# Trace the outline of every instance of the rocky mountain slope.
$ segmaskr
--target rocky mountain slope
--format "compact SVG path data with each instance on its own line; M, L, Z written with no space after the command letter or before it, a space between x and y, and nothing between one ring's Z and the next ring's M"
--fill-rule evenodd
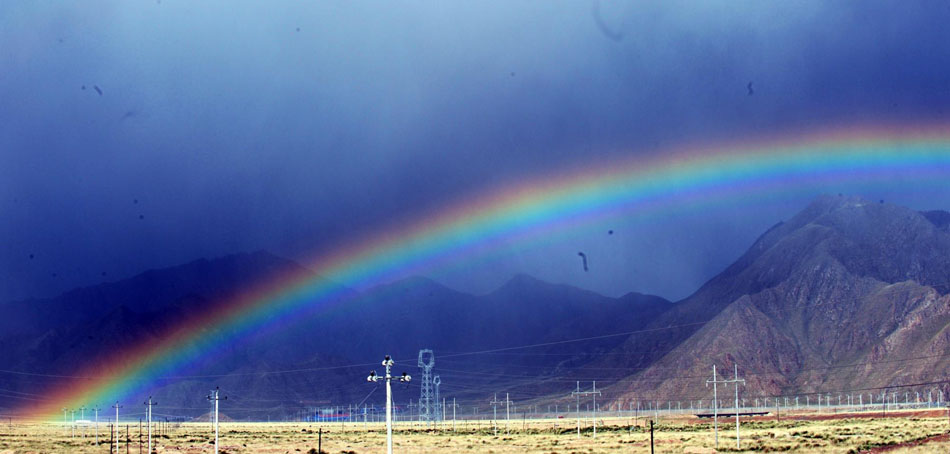
M899 206L852 197L823 196L787 222L777 225L762 236L737 262L652 323L651 327L681 326L654 336L633 336L617 351L622 352L632 375L620 379L610 391L616 402L639 398L685 400L706 397L705 379L710 377L713 363L732 375L734 363L748 383L745 389L751 396L822 392L836 393L873 387L897 386L946 379L950 370L950 239L947 230L948 212L919 213Z

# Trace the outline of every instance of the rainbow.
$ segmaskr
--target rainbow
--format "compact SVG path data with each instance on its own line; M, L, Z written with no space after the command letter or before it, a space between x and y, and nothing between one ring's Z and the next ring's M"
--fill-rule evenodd
M602 216L646 216L685 206L697 206L761 194L778 194L803 188L820 189L843 183L876 184L897 176L907 179L938 181L950 175L950 124L926 125L876 125L776 136L742 143L688 146L546 176L460 201L443 210L399 226L386 226L379 235L360 239L314 258L307 266L325 279L315 279L313 273L285 276L217 305L215 309L168 330L155 340L112 355L73 376L64 377L46 393L47 400L20 413L32 418L56 419L60 408L119 401L145 392L158 381L175 379L175 374L205 360L218 349L288 321L303 311L319 313L348 303L334 283L361 289L407 274L453 264L460 266L477 251L489 250L495 242L538 238Z

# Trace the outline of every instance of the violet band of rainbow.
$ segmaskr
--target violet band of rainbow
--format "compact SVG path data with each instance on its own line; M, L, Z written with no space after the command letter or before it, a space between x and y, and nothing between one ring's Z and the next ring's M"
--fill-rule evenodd
M75 374L78 378L66 378L50 387L45 401L24 406L19 413L27 418L56 420L62 407L116 402L144 392L194 364L208 360L214 352L249 335L292 320L303 311L320 313L351 302L336 284L358 289L384 283L408 272L420 272L449 263L464 263L469 253L507 239L544 235L605 214L646 215L668 209L680 203L696 203L713 194L732 194L735 198L758 188L785 189L836 182L875 184L895 177L933 179L950 177L950 124L930 125L881 125L840 128L817 133L791 134L752 142L717 145L696 145L549 175L466 199L404 225L382 226L377 236L355 240L318 256L305 264L316 274L287 275L219 304L213 310L174 326L155 340L109 355Z

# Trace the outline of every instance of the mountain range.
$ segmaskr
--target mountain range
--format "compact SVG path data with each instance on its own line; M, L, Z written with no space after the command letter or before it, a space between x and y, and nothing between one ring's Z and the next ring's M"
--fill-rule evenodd
M419 376L418 355L421 348L433 348L439 376L446 381L442 391L466 399L480 399L490 386L501 388L534 378L533 367L563 372L587 363L624 341L619 335L580 344L540 345L527 356L499 352L465 355L517 345L555 343L566 338L598 336L605 327L611 330L636 329L670 306L670 302L660 297L631 293L615 299L568 286L545 283L526 275L518 275L488 295L472 295L455 291L426 278L412 277L359 292L336 286L337 301L320 303L329 309L309 311L276 328L250 332L238 342L223 345L215 359L175 374L177 379L156 381L148 393L159 401L165 414L191 416L205 412L204 397L209 389L219 385L231 395L228 412L231 417L259 419L286 416L310 407L361 401L382 405L381 392L364 399L373 389L364 380L386 353L397 359L397 369ZM149 271L128 279L70 291L54 298L17 301L0 307L8 317L0 321L4 345L16 346L1 350L0 405L11 410L40 398L46 389L69 385L69 377L104 359L131 360L120 353L154 341L177 326L264 283L292 275L298 279L317 280L321 278L295 262L262 251L193 262L171 268ZM418 379L401 400L418 399ZM225 343L229 333L219 333Z
M648 336L632 336L616 351L625 353L623 367L636 372L618 379L609 394L618 402L632 399L705 398L704 380L711 377L714 363L732 375L736 365L751 395L866 392L875 387L897 387L946 380L950 367L950 236L947 229L950 213L942 211L918 212L899 206L847 196L822 196L792 218L769 229L736 262L647 326L655 328L681 326ZM948 391L946 382L930 386Z
M396 358L396 373L406 371L418 378L407 390L397 390L397 403L419 398L418 350L433 348L443 396L484 407L494 394L506 392L520 402L543 404L565 401L580 380L585 388L595 379L607 403L625 404L634 400L685 400L706 398L712 364L730 373L737 367L748 395L842 392L942 381L950 371L950 212L919 212L896 205L844 195L819 197L801 212L768 230L735 262L688 297L675 303L656 296L632 293L616 298L519 274L491 293L473 296L418 276L360 291L337 286L331 309L310 311L279 327L248 333L242 342L222 348L215 358L171 379L158 380L149 392L161 402L164 414L190 417L205 413L207 389L219 386L232 396L225 413L234 418L286 417L315 406L352 403L383 404L381 394L364 379L386 353ZM193 262L68 292L53 298L2 303L0 365L0 409L22 408L51 388L70 383L64 377L142 343L156 340L174 327L267 282L290 275L309 280L323 279L312 271L292 261L262 251ZM944 382L929 386L949 391Z

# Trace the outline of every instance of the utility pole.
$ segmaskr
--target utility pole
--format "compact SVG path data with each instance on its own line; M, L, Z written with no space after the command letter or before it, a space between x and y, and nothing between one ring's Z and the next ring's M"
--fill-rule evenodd
M218 454L219 444L219 401L222 399L227 400L227 395L222 398L219 396L220 391L219 387L216 387L210 395L206 396L207 399L213 403L214 410L213 411L213 421L215 438L214 439L214 453Z
M456 403L456 398L453 397L453 405L452 403L453 411L453 424L452 428L453 432L456 431L456 410L458 407Z
M441 382L441 379L439 375L435 375L432 379L432 383L434 390L434 398L430 404L430 418L433 422L434 425L443 419L443 412L440 406L440 394L439 390Z
M392 401L391 382L393 378L391 374L391 368L395 363L388 354L381 363L385 368L385 376L381 378L373 370L367 378L367 382L377 382L381 379L385 381L386 389L386 414L387 436L387 454L392 454ZM404 371L402 375L399 379L400 382L409 383L412 378Z
M735 411L736 423L737 445L737 450L740 449L740 443L739 420L739 408L738 387L740 383L744 386L745 384L745 379L738 379L737 364L734 364L734 379L730 380L725 380L724 383L734 383L735 387ZM778 400L776 397L776 406L778 406Z
M718 383L727 383L726 379L721 381L717 379L716 367L717 366L713 365L713 378L706 381L706 386L708 389L709 384L712 383L714 388L714 397L713 401L714 417L715 446L718 451L718 400L717 387Z
M147 434L147 453L152 454L152 437L151 439L152 431L152 406L159 404L152 401L152 397L150 395L148 399L144 404L146 407Z
M572 393L576 398L577 423L577 438L580 439L580 424L579 401L580 391L579 384L578 380L577 383L576 391Z
M641 400L637 399L636 404L637 404L636 408L635 417L635 425L638 426L639 426L638 422L640 407L640 401Z
M882 393L883 416L886 419L887 409L886 388Z
M214 432L215 427L214 422L214 418L213 418L215 403L214 401L209 401L210 406L209 409L209 418L210 428L211 432ZM214 390L211 390L210 393L214 393Z
M100 407L97 405L92 409L95 413L95 433L96 445L98 446L99 441L98 432L98 424L99 420L98 416L100 411L101 411Z
M506 402L505 400L506 406L506 435L510 435L510 406L509 393L506 392Z
M494 436L497 436L497 405L501 405L502 401L498 401L496 392L493 399L490 403L493 408L493 418Z
M69 410L63 406L62 410L64 413L64 437L65 437L68 431L68 421L67 414Z
M81 432L81 437L85 439L85 431L86 433L85 427L85 423L84 412L86 408L84 405L80 407L81 416L80 419L83 425Z
M578 402L578 437L580 437L580 426L579 403L579 396L593 396L592 420L593 418L593 437L596 438L596 428L597 424L596 417L596 396L602 394L596 390L596 380L592 384L592 391L580 391L579 386L579 380L577 383L577 390L572 393L573 395L577 396Z
M654 454L654 421L650 419L650 440L651 454Z
M115 434L115 452L118 454L119 450L118 432L119 410L122 407L117 400L115 404L111 407L115 409L115 421L113 427Z
M571 393L574 397L575 407L574 407L577 412L577 438L580 439L581 437L581 383L579 380L577 383L577 390ZM567 405L570 407L570 404ZM570 408L567 409L570 410Z

